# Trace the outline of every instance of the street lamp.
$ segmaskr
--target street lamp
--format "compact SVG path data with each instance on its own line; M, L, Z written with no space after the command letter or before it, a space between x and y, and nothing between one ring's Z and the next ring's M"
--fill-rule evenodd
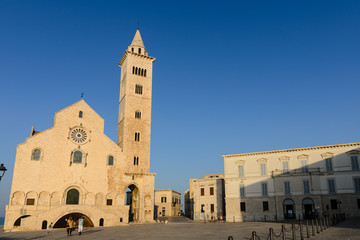
M5 172L6 170L7 172L7 170L4 165L5 164L1 164L0 167L0 171L1 177L0 175L0 180L1 182L1 178L4 176ZM2 175L1 173L2 171Z

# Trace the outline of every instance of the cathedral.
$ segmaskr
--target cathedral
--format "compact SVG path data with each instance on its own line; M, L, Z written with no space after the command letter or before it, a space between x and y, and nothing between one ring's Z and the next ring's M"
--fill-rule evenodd
M55 113L53 127L43 131L36 131L32 128L29 137L17 147L12 185L9 202L6 208L4 231L45 229L52 221L55 228L65 227L66 218L72 217L75 221L82 216L84 217L84 226L115 226L132 222L152 222L154 213L154 182L155 174L150 172L150 140L151 118L152 80L152 66L155 58L149 56L138 29L131 44L126 50L119 63L121 70L117 143L104 134L104 120L83 99Z

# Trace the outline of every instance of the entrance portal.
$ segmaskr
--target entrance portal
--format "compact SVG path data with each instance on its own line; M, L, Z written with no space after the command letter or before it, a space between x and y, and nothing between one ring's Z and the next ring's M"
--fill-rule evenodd
M295 207L294 201L290 199L285 199L287 200L284 200L283 204L284 218L287 219L291 219L296 218Z
M138 188L134 185L132 184L126 189L125 204L126 205L130 205L129 212L129 222L136 221L140 220L139 219L139 192Z
M81 213L75 212L76 213L72 213L65 215L58 220L54 225L54 228L66 228L66 223L67 219L71 216L74 221L77 222L80 217L83 216L84 220L83 225L83 227L94 227L94 225L90 218L85 215Z
M313 200L309 198L304 198L306 199L303 199L302 203L303 209L303 213L304 219L313 219L315 214L314 213L315 209Z

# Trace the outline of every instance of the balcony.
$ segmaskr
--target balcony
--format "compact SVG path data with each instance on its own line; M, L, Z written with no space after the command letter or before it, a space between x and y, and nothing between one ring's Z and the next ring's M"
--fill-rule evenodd
M288 171L281 170L277 170L277 169L272 171L271 174L272 177L280 177L297 176L316 175L322 175L323 173L320 168L297 168L299 169L287 170Z

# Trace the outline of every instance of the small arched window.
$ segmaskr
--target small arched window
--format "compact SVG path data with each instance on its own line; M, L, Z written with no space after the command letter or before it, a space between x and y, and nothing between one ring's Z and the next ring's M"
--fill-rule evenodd
M143 76L144 71L145 70L141 69L141 76Z
M138 94L142 95L142 89L143 89L142 85L136 84L135 89L135 93Z
M32 160L40 160L41 156L41 150L39 149L35 149L32 154L31 159Z
M77 150L73 152L73 163L82 163L82 156L83 158L82 154L83 155L81 151Z
M132 48L132 52L134 52L134 48Z
M136 111L135 114L135 118L137 119L141 119L141 111Z
M139 54L141 54L141 48L139 48L138 51Z
M132 73L135 74L135 67L133 65Z
M144 71L144 77L146 77L146 68Z
M113 156L109 156L108 158L107 165L112 166L114 165L114 157Z
M135 74L138 74L138 68L136 66L135 70Z
M79 118L83 118L83 112L81 111L79 111Z
M66 204L79 204L79 191L75 189L70 189L67 193L66 200Z

